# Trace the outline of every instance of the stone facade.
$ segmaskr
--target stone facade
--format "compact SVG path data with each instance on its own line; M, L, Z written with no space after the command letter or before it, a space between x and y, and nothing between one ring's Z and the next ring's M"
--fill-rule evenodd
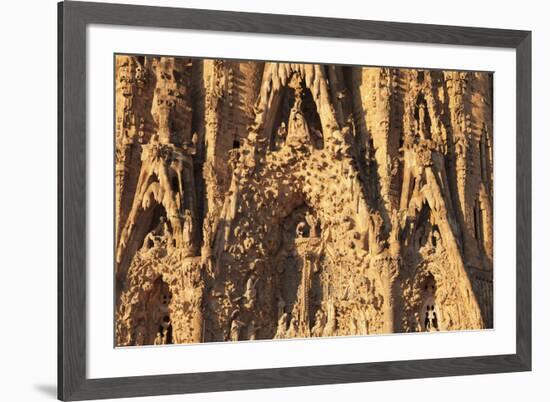
M116 59L116 229L116 346L120 346L454 330L491 328L493 324L492 203L493 194L492 75L486 72L432 71L425 70L118 55Z

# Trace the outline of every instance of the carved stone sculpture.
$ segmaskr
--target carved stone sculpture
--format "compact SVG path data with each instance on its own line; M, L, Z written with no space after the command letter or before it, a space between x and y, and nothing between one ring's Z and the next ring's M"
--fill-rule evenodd
M488 73L406 69L125 55L116 57L115 170L116 346L207 342L493 328L493 166L492 75Z

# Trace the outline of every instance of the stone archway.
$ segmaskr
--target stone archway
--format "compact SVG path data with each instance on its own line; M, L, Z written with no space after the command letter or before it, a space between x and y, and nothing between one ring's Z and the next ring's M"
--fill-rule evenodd
M287 131L284 139L274 148L258 138L260 134L252 132L249 140L233 151L233 173L230 187L227 193L214 245L216 264L214 275L217 281L236 283L234 295L219 295L210 305L214 311L208 315L218 316L217 331L252 321L260 327L260 338L279 336L310 336L321 315L331 316L331 331L316 329L319 334L334 335L339 331L336 320L338 308L357 310L357 316L364 316L366 310L381 309L383 288L374 289L367 277L368 257L381 252L380 238L382 229L382 219L369 208L353 155L349 152L351 139L342 130L325 128L322 147L313 144L312 127L303 109L303 84L295 73L292 83L295 99L285 124ZM315 252L302 256L300 244L311 240L293 238L293 246L281 251L285 220L301 208L311 211L317 221L314 225L308 225L308 231L318 231ZM300 260L294 268L295 274L292 300L284 300L280 287L283 281L279 272L289 258L288 253L296 253ZM255 285L260 296L253 312L244 303L248 279L253 273L262 279ZM342 284L335 294L319 291L325 282L338 281ZM290 229L304 238L305 222L303 228L295 223ZM264 123L273 120L270 110L263 110ZM358 300L377 298L380 302L366 305ZM311 301L314 283L317 283L317 300ZM229 322L236 313L226 314L238 311L238 323ZM333 118L319 116L318 121L329 121ZM321 105L320 110L327 110L326 105ZM315 275L323 275L322 281ZM352 284L358 284L358 291Z

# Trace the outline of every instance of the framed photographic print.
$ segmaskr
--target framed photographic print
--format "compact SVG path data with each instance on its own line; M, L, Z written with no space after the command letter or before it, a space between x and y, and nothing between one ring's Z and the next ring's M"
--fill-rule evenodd
M58 396L62 401L507 372L531 370L531 32L524 31L62 1L59 5L59 290Z

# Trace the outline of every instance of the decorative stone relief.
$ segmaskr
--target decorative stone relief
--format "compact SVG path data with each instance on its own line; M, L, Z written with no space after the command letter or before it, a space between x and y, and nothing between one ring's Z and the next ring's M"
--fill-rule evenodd
M115 330L117 346L319 337L492 328L492 262L492 75L485 73L239 61L123 55L117 56L115 129L116 149L116 311Z

